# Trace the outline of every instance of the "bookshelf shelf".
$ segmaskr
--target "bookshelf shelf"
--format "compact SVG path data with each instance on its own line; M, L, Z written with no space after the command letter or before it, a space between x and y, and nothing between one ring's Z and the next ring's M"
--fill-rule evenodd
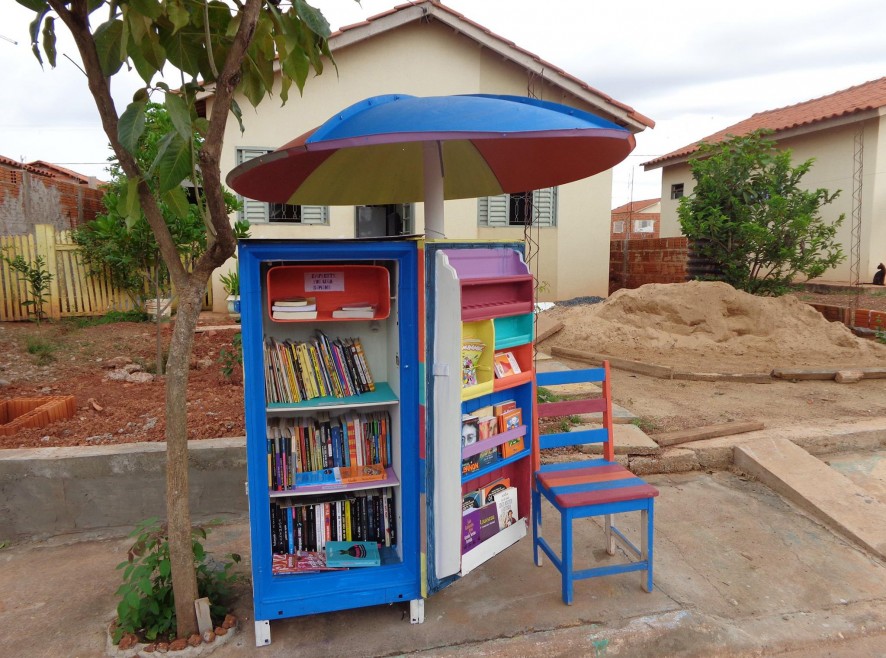
M349 322L368 319L381 320L390 316L391 306L390 281L389 272L385 267L365 264L318 263L307 265L282 265L268 268L266 286L267 308L271 309L275 301L293 298L314 298L316 302L316 316L303 319L277 319L271 318L273 322L286 323ZM336 318L331 314L342 306L355 304L374 306L375 312L370 318Z
M523 460L529 457L531 453L531 439L528 437L524 439L525 448L520 452L507 458L503 458L470 474L462 476L462 484L465 485L471 483L499 470L506 466Z
M399 400L387 382L376 382L376 390L354 396L350 396L341 398L329 396L320 397L296 403L269 403L266 407L267 413L272 413L296 410L312 410L319 409L328 410L347 409L376 406L390 406L398 404Z
M386 467L386 478L381 480L353 483L324 484L320 485L298 486L282 490L270 490L269 494L271 498L284 498L333 493L347 493L357 491L376 489L400 485L399 481L392 467Z

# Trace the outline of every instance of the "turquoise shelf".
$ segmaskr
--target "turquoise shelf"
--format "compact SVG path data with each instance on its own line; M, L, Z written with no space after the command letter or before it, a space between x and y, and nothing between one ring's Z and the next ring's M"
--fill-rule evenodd
M329 396L315 398L296 403L272 403L267 405L267 411L308 410L318 408L330 409L339 407L344 408L350 408L375 405L396 404L399 400L387 382L376 382L374 391L359 395L340 398Z

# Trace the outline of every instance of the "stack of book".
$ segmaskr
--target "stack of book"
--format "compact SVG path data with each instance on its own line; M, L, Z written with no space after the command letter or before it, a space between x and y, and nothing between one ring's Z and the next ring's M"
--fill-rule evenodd
M293 297L291 298L277 299L272 301L271 314L273 320L311 320L317 318L316 297Z
M368 302L356 302L343 305L332 312L332 317L336 319L370 319L374 318L377 310L377 306Z

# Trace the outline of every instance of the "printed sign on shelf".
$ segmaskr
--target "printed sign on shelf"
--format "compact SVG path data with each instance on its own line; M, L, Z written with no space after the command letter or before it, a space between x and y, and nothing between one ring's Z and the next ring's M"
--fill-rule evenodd
M344 272L340 271L334 271L330 272L306 272L304 287L306 292L321 292L344 291Z

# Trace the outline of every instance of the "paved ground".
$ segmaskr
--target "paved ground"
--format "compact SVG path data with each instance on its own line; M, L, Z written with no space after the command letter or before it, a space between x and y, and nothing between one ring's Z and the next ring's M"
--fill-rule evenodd
M390 655L451 656L737 656L765 655L814 656L886 656L886 566L810 518L757 481L730 472L690 473L647 478L662 490L656 510L655 591L649 595L641 590L637 573L578 582L574 606L562 605L558 575L552 566L533 566L530 542L525 540L426 602L425 624L410 625L406 605L385 606L272 622L272 645L255 649L248 592L244 592L243 631L212 653L220 658L239 656L386 656ZM0 656L99 656L105 648L104 626L113 618L114 592L121 579L114 567L125 558L126 541L117 539L55 546L50 543L17 546L0 551ZM235 550L248 554L248 526L244 521L228 524L211 535L210 548L219 553ZM590 520L578 523L576 545L585 549L588 563L602 558L599 526ZM867 456L879 464L886 453Z
M524 540L443 591L426 600L424 624L410 625L407 605L384 606L271 622L272 645L255 649L248 579L241 584L239 633L211 652L214 657L346 657L411 655L436 658L467 655L492 657L541 656L548 658L582 656L785 656L789 658L886 658L886 562L826 526L807 508L780 496L759 481L734 471L700 471L645 476L662 491L656 505L655 591L643 593L638 573L577 582L574 606L561 603L559 575L551 565L533 566L530 540ZM91 657L105 654L107 626L114 616L115 592L122 579L115 566L124 560L129 540L109 539L60 545L53 542L17 545L0 551L0 657ZM880 450L829 455L823 460L880 503L886 503L886 452L875 423L869 429L851 434L861 446L879 442ZM606 562L600 525L590 519L576 523L577 569ZM236 551L248 558L248 524L244 518L215 529L207 545L216 555ZM695 448L703 461L705 452L729 450L723 438ZM545 534L557 545L558 526L547 513ZM629 518L625 529L635 537L637 518ZM746 434L734 442L755 441Z

